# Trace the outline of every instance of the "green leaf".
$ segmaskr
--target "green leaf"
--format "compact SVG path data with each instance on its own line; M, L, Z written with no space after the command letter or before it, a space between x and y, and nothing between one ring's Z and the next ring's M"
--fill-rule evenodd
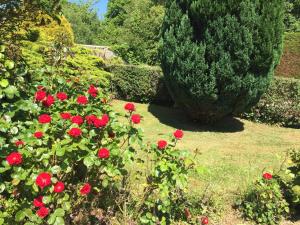
M106 179L105 178L102 182L102 185L105 189L108 185L108 180Z
M4 88L8 87L9 83L7 79L2 79L0 82L0 86Z
M56 155L60 157L64 156L65 152L65 149L61 147L60 147L56 149Z
M15 220L18 222L22 221L25 217L26 216L23 210L21 210L17 212L15 216Z
M65 214L65 210L61 208L57 208L54 212L53 214L57 217L63 217Z
M12 69L14 68L14 62L10 60L6 60L4 64L6 68L11 70Z
M83 162L85 166L86 165L87 167L91 167L94 163L94 158L92 156L89 156L85 157Z
M64 219L61 217L57 217L55 221L54 225L65 225Z

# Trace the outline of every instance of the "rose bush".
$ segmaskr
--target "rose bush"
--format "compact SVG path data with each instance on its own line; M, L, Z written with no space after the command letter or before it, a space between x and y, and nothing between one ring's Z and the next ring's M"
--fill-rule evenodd
M0 193L1 201L5 202L5 206L1 208L0 217L0 224L7 224L20 223L28 225L33 224L62 224L69 223L81 209L103 208L105 210L113 206L108 202L113 202L116 192L122 189L123 182L128 173L126 165L134 160L137 143L141 141L140 129L134 126L142 121L140 115L127 113L128 123L124 124L118 122L116 113L112 111L103 90L91 85L83 90L78 86L60 79L51 79L38 86L30 101L33 108L38 108L37 113L26 121L26 129L20 131L16 136L12 136L9 144L2 146L1 153L2 160L0 170L1 178Z

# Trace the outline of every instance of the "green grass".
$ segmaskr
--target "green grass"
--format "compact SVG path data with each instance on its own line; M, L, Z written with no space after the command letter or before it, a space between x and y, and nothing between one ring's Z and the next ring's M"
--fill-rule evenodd
M300 149L300 130L265 125L238 119L226 119L220 122L215 126L205 126L191 121L179 110L172 108L154 105L140 104L136 103L137 111L144 117L139 127L143 128L146 140L152 143L156 143L158 139L167 138L176 129L182 129L185 135L183 139L179 144L179 147L190 150L195 155L195 162L199 168L197 173L191 174L190 181L190 189L193 194L202 194L206 187L220 197L224 203L225 207L229 208L239 192L244 190L261 175L263 171L272 171L276 172L280 167L284 159L285 154L288 149L295 148ZM125 102L117 100L113 102L113 106L117 112L124 112L123 107Z

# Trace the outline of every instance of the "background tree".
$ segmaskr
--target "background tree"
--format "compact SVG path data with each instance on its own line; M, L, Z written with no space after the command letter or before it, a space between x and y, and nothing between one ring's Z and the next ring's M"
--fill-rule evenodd
M163 5L159 4L160 2L149 0L141 0L137 1L129 0L110 0L108 6L108 10L103 24L101 33L99 37L99 42L107 45L114 46L114 50L127 61L130 63L136 63L159 64L158 50L160 37L160 32L164 14L164 9Z
M100 35L101 27L101 22L98 17L97 13L92 7L97 1L89 1L85 3L81 2L77 4L75 3L65 2L62 7L64 16L66 17L71 24L74 32L75 38L75 43L88 44L99 44L98 37L99 33Z
M2 0L0 3L0 41L12 41L17 39L18 37L16 34L17 31L20 30L25 21L33 21L36 19L37 15L40 11L43 11L50 15L54 18L59 19L58 15L61 11L61 0Z
M167 85L174 101L188 111L192 118L208 122L216 120L230 114L238 114L257 103L261 96L266 90L273 75L275 67L279 61L282 49L282 40L284 28L283 21L283 0L263 1L265 0L254 1L246 0L242 1L204 0L193 1L189 0L170 0L166 9L166 14L163 25L163 36L162 65Z

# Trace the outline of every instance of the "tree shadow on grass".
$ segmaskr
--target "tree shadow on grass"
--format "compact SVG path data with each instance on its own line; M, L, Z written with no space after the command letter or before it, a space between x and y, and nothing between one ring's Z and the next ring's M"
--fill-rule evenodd
M219 121L213 125L207 125L196 121L192 121L183 110L177 108L171 107L167 107L154 104L150 104L148 107L148 111L154 116L163 124L179 129L189 131L199 132L200 131L218 132L225 133L231 133L240 132L244 130L244 123L237 119L233 117L227 117Z

